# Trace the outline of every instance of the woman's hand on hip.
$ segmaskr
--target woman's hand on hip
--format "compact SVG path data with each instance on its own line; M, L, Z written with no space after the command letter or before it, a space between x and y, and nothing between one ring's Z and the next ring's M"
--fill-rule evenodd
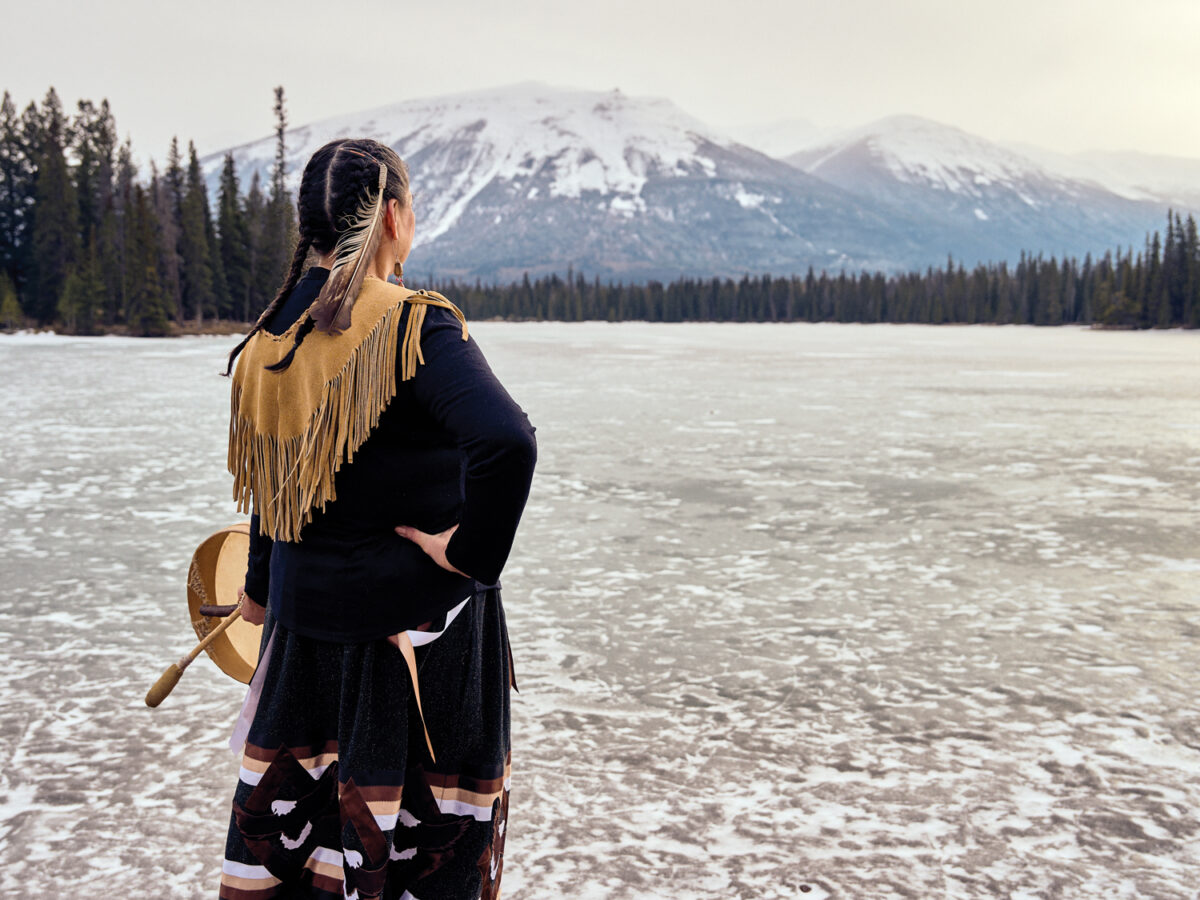
M457 524L444 531L436 534L429 534L408 526L399 526L394 529L398 535L415 543L440 567L448 571L467 577L469 576L449 563L446 557L446 548L451 537L458 528Z

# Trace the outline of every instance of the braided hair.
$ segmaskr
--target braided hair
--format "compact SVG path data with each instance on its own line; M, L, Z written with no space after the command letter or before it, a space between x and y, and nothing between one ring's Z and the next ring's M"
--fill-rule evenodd
M333 252L341 236L353 222L364 197L374 193L378 184L381 166L385 166L387 174L382 203L395 198L403 209L410 201L407 167L391 147L370 139L340 139L329 142L316 151L308 162L303 173L298 198L298 238L287 276L273 299L258 318L249 333L230 353L225 375L229 375L239 354L290 294L299 280L310 249L324 256ZM288 354L276 364L266 367L274 372L284 369L290 365L299 346L317 324L317 319L309 314L300 325Z

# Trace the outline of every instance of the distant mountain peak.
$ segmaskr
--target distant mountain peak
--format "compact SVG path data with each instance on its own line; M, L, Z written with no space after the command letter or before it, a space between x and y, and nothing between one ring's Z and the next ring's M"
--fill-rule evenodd
M859 128L860 130L885 131L918 131L933 132L954 131L961 132L961 129L933 119L915 114L907 113L899 113L879 118Z
M603 277L637 279L752 272L787 274L825 268L903 270L943 261L948 252L963 260L1015 258L1021 249L1056 252L1106 249L1143 232L1150 204L1132 204L1093 185L1050 174L1026 156L956 128L915 115L890 116L823 140L785 162L762 152L744 131L730 136L688 114L668 99L526 82L401 102L294 127L286 134L288 184L294 191L307 160L316 149L334 138L368 136L394 148L410 167L419 222L411 271L502 280L569 268ZM231 149L243 187L256 172L265 181L274 160L274 139L269 137ZM795 119L769 126L764 135L799 134L815 126ZM223 151L201 160L213 191L220 175Z
M905 114L889 116L844 132L817 146L808 148L788 159L810 173L818 176L845 155L866 153L873 157L901 182L928 184L936 189L979 197L991 184L1014 184L1031 180L1046 180L1049 176L1034 160L965 130L916 115Z
M428 225L419 235L418 244L433 241L453 227L477 195L496 180L507 182L548 196L576 199L590 193L618 200L614 209L629 211L645 208L639 194L648 177L671 172L681 176L712 170L712 163L701 148L708 144L723 146L730 142L662 97L633 97L620 91L589 91L528 81L508 86L401 102L288 130L289 187L296 190L306 158L318 147L333 138L364 134L391 145L413 168ZM269 168L273 150L269 139L235 149L240 168ZM206 156L206 166L214 172L220 161Z

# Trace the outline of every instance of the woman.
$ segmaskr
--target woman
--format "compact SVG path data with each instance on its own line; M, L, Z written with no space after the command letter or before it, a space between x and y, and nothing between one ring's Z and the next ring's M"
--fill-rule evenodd
M438 294L410 291L398 283L416 228L405 165L390 148L371 140L337 140L317 150L305 168L298 197L299 240L286 281L245 340L229 355L233 378L229 462L242 511L252 511L250 558L243 595L244 616L265 623L263 648L235 741L245 740L222 873L221 898L491 898L499 895L509 781L509 686L515 685L498 581L527 497L536 455L533 427L490 371L457 308ZM311 249L321 263L300 274Z

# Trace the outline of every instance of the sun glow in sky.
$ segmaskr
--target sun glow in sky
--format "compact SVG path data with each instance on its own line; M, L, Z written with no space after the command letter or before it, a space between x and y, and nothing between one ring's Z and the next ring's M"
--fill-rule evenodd
M285 85L292 125L414 98L536 80L555 85L668 97L688 112L719 128L800 118L827 129L854 126L887 115L912 112L994 139L1025 142L1060 151L1127 150L1200 157L1200 2L1191 0L1007 0L740 0L736 3L617 0L585 4L555 0L406 2L363 0L351 6L273 0L187 4L147 0L92 2L0 0L0 84L21 108L54 85L70 111L79 97L110 100L121 136L131 135L137 155L163 158L171 135L195 140L202 155L270 133L273 85Z

